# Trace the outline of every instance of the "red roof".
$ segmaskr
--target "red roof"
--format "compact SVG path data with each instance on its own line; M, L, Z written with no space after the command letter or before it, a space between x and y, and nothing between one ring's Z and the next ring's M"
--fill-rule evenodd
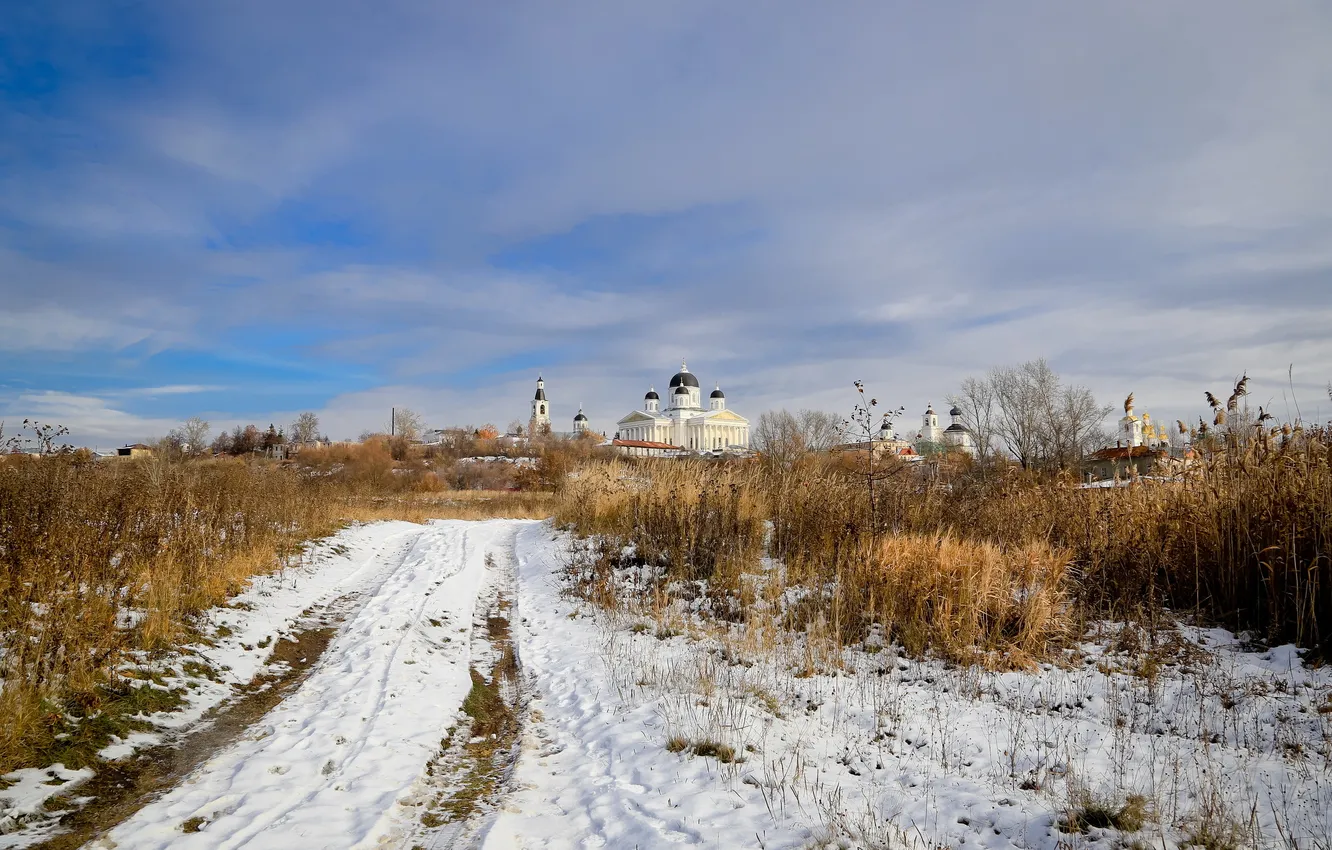
M1088 459L1092 461L1113 460L1126 460L1132 458L1140 458L1151 457L1158 458L1165 455L1166 451L1139 445L1130 447L1109 447L1091 454Z
M615 439L613 445L619 447L646 448L651 449L674 450L681 450L681 447L672 444L659 442L637 440Z

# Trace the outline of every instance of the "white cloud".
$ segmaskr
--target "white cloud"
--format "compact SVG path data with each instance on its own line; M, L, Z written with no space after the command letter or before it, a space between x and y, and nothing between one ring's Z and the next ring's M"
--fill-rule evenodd
M1039 2L993 7L864 7L836 15L797 3L763 10L698 2L648 6L583 2L498 15L489 7L238 2L169 18L174 51L162 77L129 89L108 82L82 93L83 115L51 118L44 132L58 140L90 123L118 142L94 163L76 157L4 177L0 207L24 227L0 232L0 350L14 352L246 347L255 362L352 361L385 386L332 398L325 413L349 434L385 419L380 408L407 403L444 422L525 419L529 372L544 366L573 411L580 399L601 423L623 414L683 356L723 382L748 414L772 405L840 405L851 378L875 381L912 408L942 397L962 375L1040 355L1112 397L1131 381L1145 395L1189 394L1246 368L1271 383L1291 360L1318 369L1330 355L1316 329L1332 305L1332 240L1325 200L1332 192L1332 119L1323 106L1332 71L1327 9L1312 6L1269 9L1242 2L1103 7ZM519 273L488 268L487 257L526 238L565 235L590 218L664 214L706 221L701 230L669 230L644 246L615 235L598 265L554 250L551 270ZM152 432L129 411L148 395L186 397L191 378L155 376L92 418ZM346 219L355 238L323 244L303 230Z

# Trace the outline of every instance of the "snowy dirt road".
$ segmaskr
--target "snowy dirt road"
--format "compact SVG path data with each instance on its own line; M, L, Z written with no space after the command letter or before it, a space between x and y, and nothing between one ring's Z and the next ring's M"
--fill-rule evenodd
M1178 658L1150 679L1133 671L1119 627L1078 649L1084 658L1027 672L994 672L903 656L891 645L844 655L840 665L805 673L810 644L755 617L738 626L707 624L684 611L600 610L567 593L579 543L543 521L380 523L348 530L321 545L337 553L292 574L261 581L213 618L247 645L313 606L350 605L350 612L306 681L241 737L91 848L384 848L388 850L568 850L575 848L756 847L772 850L837 847L1117 848L1142 842L1172 848L1197 844L1211 811L1247 811L1254 840L1234 846L1332 847L1332 672L1304 666L1294 646L1255 650L1215 628L1178 631ZM1141 824L1063 828L1072 800L1126 800L1130 792L1146 806ZM225 666L244 681L249 671L238 660Z
M411 793L440 744L445 729L455 724L472 683L469 674L473 612L481 589L510 561L515 533L525 523L447 521L427 524L383 523L345 532L342 548L351 549L357 563L341 575L334 590L345 591L356 606L307 680L232 747L215 755L177 787L89 846L96 848L350 848L393 846L405 840L411 827L398 803Z

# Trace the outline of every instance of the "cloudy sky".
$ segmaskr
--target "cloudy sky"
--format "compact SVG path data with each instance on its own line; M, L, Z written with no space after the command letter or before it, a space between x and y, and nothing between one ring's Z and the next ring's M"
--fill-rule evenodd
M434 425L526 420L534 376L545 374L558 428L582 403L599 431L639 403L649 384L664 385L683 356L707 388L719 381L741 414L805 405L846 411L857 379L913 414L987 368L1041 356L1112 404L1131 391L1158 417L1199 413L1204 389L1219 391L1247 370L1258 402L1286 412L1293 389L1306 417L1327 415L1332 346L1332 5L1321 2L898 3L574 2L29 2L17 0L0 20L0 418L66 423L79 444L104 445L156 436L195 413L219 424L284 422L313 409L335 439L385 425L391 405L417 408Z

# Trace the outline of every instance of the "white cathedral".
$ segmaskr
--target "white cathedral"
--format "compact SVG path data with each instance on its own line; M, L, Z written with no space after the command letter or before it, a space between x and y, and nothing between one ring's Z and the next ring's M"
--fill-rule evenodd
M708 408L703 408L699 381L683 361L679 371L669 382L667 406L662 410L660 397L653 387L645 394L643 410L634 410L617 422L619 438L672 445L691 450L713 450L749 447L749 420L726 408L725 396L719 386L710 393Z

